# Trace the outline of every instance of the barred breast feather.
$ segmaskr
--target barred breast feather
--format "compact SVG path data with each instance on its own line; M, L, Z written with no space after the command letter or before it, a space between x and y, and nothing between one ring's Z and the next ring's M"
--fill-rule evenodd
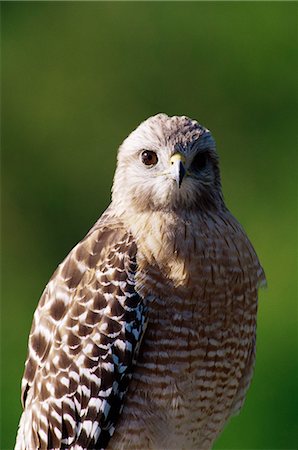
M108 446L108 450L137 450L141 449L160 450L209 450L230 416L239 410L243 402L252 377L255 358L257 295L258 286L265 280L264 273L252 246L240 225L228 211L223 211L215 215L210 213L200 215L189 213L186 220L174 214L152 213L147 215L143 226L136 219L130 225L136 235L143 234L139 244L136 286L145 298L152 297L148 304L148 324L122 413L113 436Z

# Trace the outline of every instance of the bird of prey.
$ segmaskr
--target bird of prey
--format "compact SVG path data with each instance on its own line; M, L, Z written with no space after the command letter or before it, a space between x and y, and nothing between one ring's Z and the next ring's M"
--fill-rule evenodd
M241 408L252 377L255 357L257 300L259 286L265 282L265 275L253 247L241 226L225 206L222 193L218 158L214 140L209 130L188 117L159 114L140 124L120 146L110 205L83 240L77 244L57 269L44 290L35 313L29 339L29 348L22 385L23 412L20 420L16 450L55 449L171 450L210 449L229 418Z

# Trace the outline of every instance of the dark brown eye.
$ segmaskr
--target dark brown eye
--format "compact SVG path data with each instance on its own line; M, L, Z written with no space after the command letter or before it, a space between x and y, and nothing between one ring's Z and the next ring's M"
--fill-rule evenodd
M205 167L207 163L208 159L208 154L205 150L205 152L198 153L193 160L191 166L193 170L198 171L203 170Z
M143 164L148 165L156 165L158 161L158 159L156 153L152 151L146 150L144 151L143 151L141 155L141 159L143 163Z

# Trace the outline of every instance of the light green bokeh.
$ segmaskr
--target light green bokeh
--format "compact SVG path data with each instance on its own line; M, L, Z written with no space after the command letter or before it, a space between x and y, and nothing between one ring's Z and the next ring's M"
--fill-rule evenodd
M215 449L294 449L297 445L297 241L296 226L297 142L295 128L297 124L297 3L215 3L17 2L2 2L2 178L3 192L2 215L3 220L2 309L2 401L2 449L12 449L20 413L20 384L33 312L43 289L51 274L75 243L81 239L108 204L118 145L139 122L157 112L189 115L211 129L217 141L220 158L224 193L228 205L247 231L258 253L268 278L268 289L261 292L258 323L257 362L254 378L244 408L239 417L232 419L216 444Z

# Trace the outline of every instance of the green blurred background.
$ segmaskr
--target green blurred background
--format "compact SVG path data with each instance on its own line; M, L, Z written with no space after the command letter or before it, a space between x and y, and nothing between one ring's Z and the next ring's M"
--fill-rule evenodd
M261 292L258 323L257 363L254 377L245 406L239 417L232 419L216 444L215 449L297 449L297 273L296 194L297 144L295 128L297 124L297 3L149 3L1 2L2 12L2 213L3 286L2 305L2 417L2 449L12 449L20 413L20 385L32 316L40 295L51 274L75 243L81 239L109 203L117 146L140 121L155 113L184 114L197 119L213 131L220 153L224 194L228 205L246 229L258 253L268 278L268 289Z

